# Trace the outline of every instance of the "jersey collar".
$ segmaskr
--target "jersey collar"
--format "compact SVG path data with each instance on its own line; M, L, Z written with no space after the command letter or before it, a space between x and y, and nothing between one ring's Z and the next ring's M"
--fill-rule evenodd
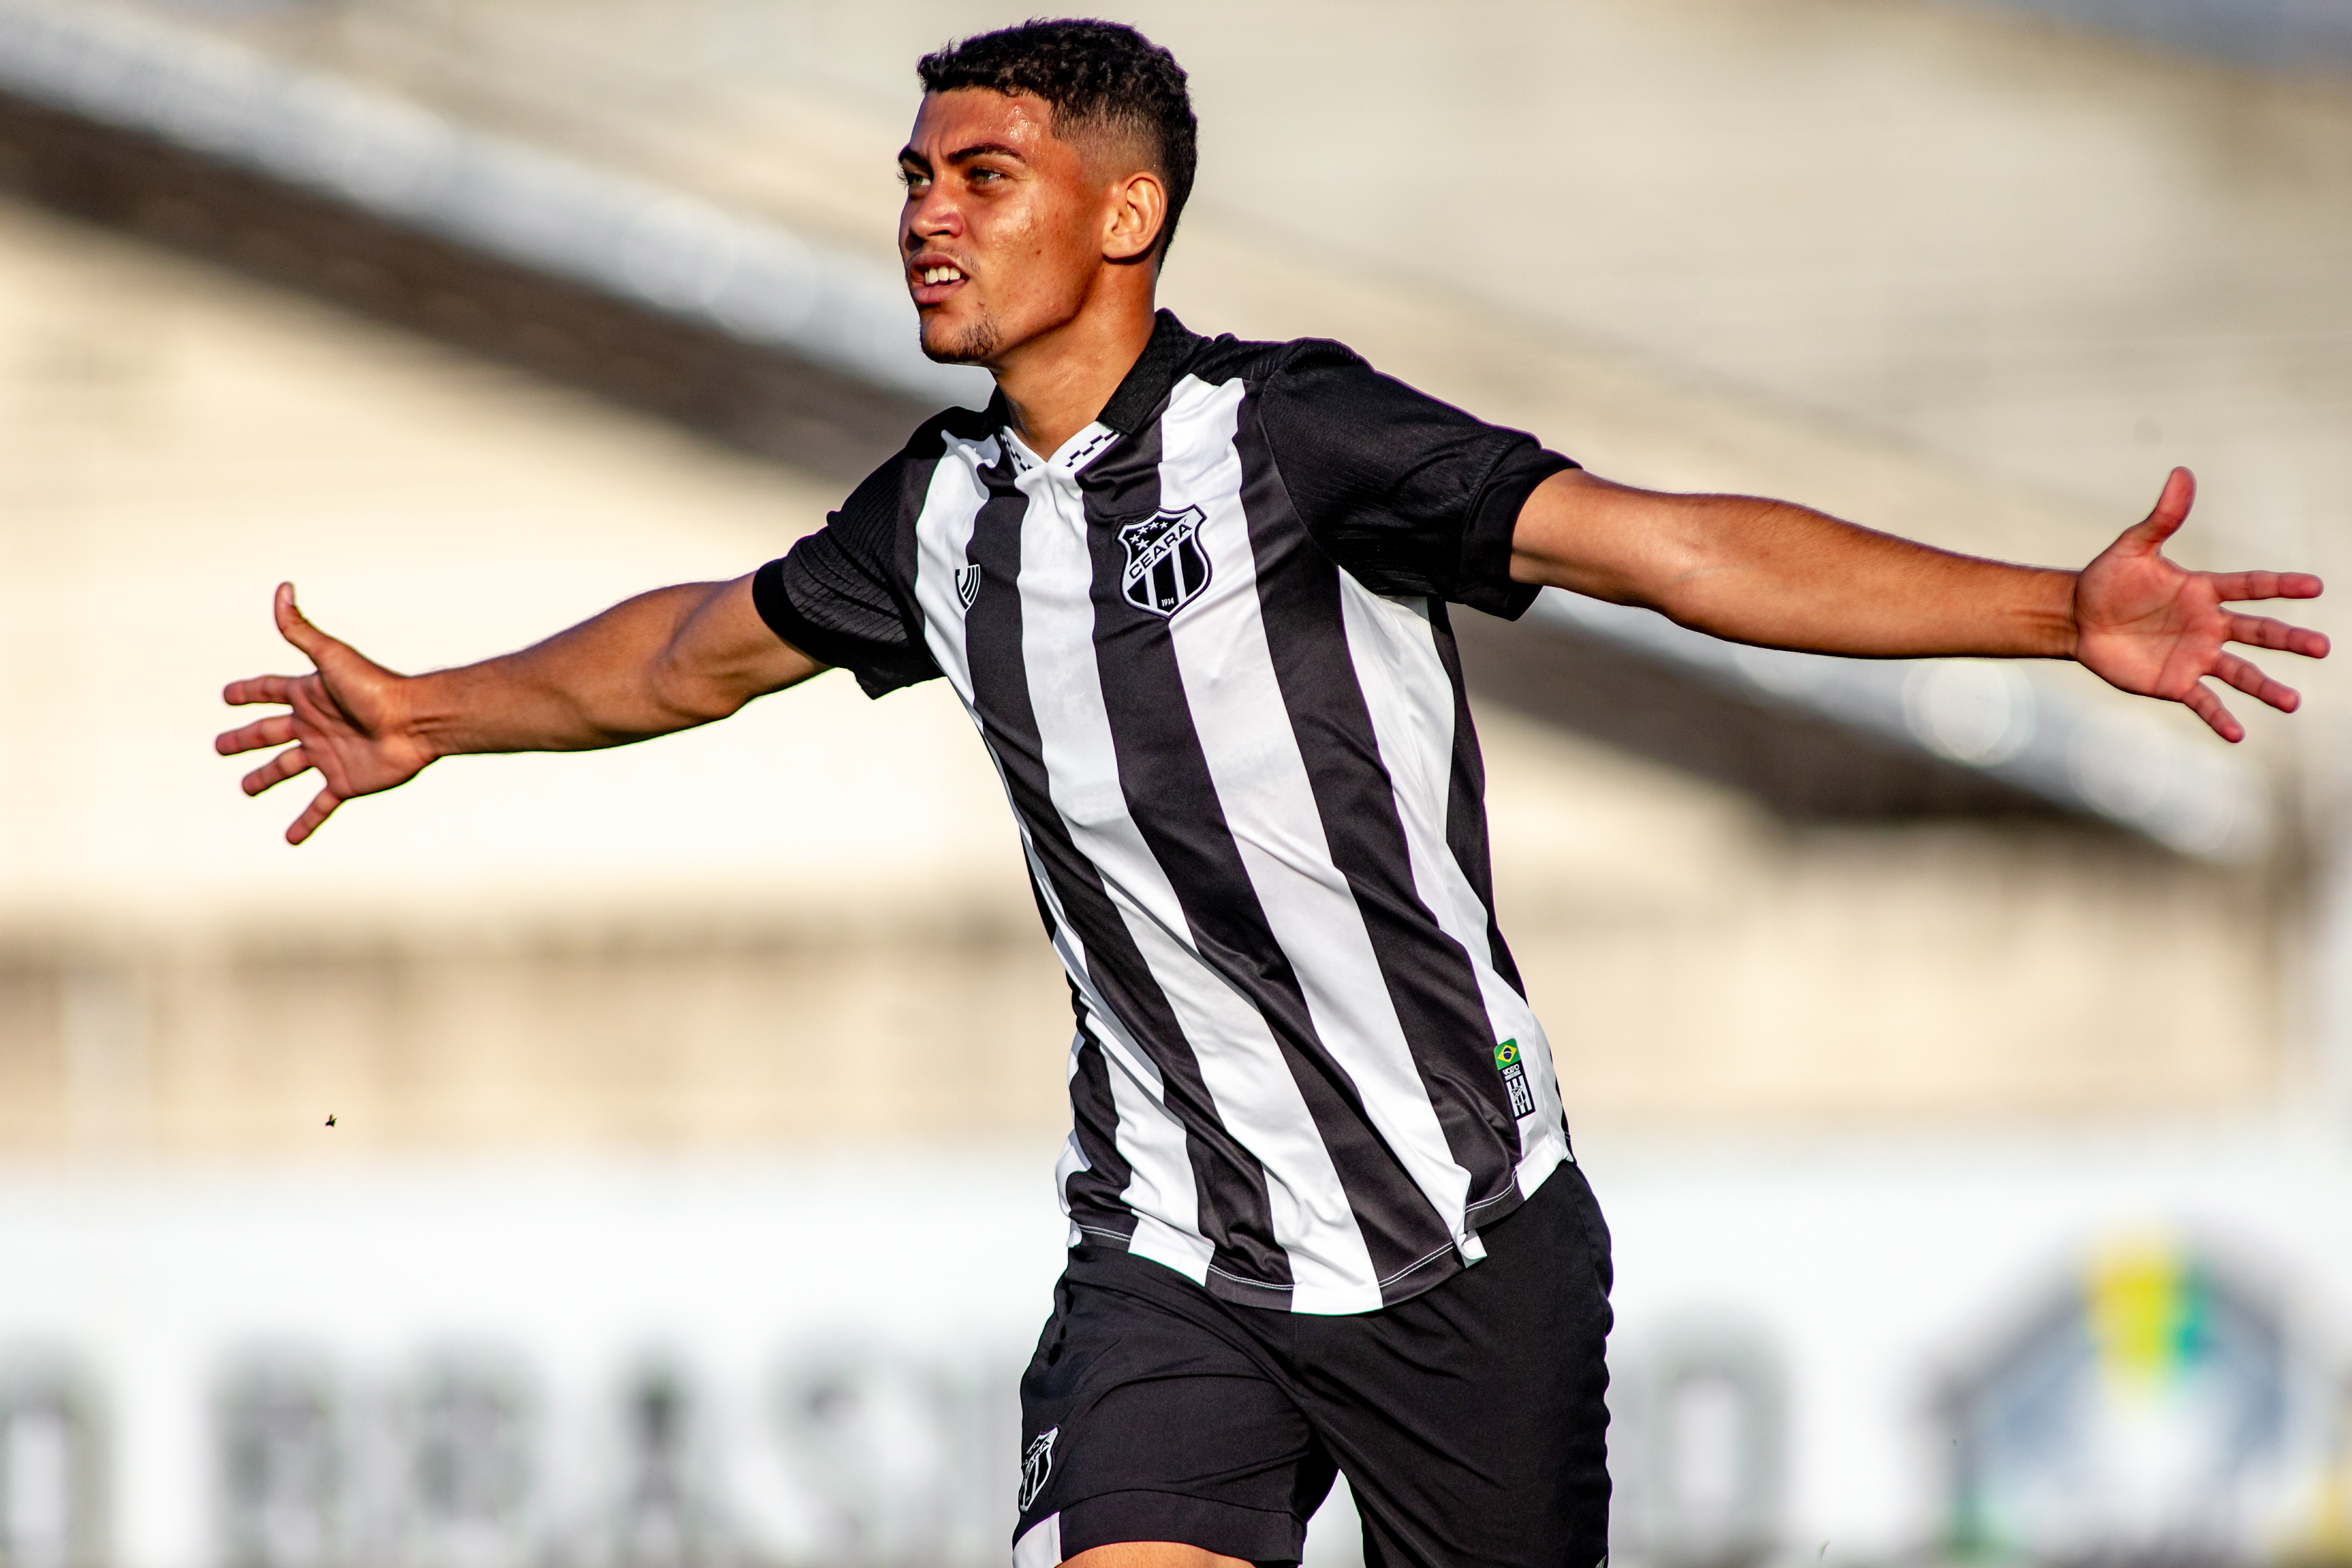
M1097 418L1097 423L1123 435L1132 436L1146 427L1193 356L1201 339L1185 329L1172 313L1163 308L1156 313L1153 333L1143 350Z
M1170 310L1157 310L1153 331L1148 344L1093 423L1122 436L1133 436L1149 424L1203 340L1189 331ZM994 391L983 416L1003 434L1007 449L1016 444L1011 434L1011 408L1001 389ZM1089 445L1084 455L1090 458L1100 448L1098 443Z

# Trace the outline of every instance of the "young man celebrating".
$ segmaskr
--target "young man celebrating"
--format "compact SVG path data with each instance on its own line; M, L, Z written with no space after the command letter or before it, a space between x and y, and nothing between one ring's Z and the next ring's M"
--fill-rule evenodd
M1517 616L1545 584L1638 606L1738 642L1848 655L2073 657L2123 690L2188 705L2228 741L2242 734L2204 678L2290 711L2298 699L2224 644L2324 655L2326 639L2225 604L2321 591L2311 576L2185 572L2159 552L2189 508L2190 477L2175 470L2153 512L2079 573L1950 556L1776 501L1631 490L1380 375L1338 344L1202 340L1153 308L1156 275L1194 177L1194 119L1174 59L1125 26L1058 21L980 37L924 59L898 238L927 353L994 372L992 406L935 417L790 554L736 581L657 589L518 654L414 678L395 675L308 623L281 586L276 620L316 673L234 683L226 700L289 708L220 737L224 754L293 743L245 779L249 794L315 768L324 786L287 832L299 844L345 800L403 784L442 755L611 747L700 724L839 664L872 695L944 675L965 704L1006 785L1045 922L1073 992L1072 1131L1057 1172L1072 1255L1023 1389L1024 1461L1014 1563L1120 1568L1293 1561L1337 1468L1350 1478L1375 1564L1590 1566L1606 1554L1607 1232L1570 1150L1551 1057L1492 915L1480 765L1446 607Z

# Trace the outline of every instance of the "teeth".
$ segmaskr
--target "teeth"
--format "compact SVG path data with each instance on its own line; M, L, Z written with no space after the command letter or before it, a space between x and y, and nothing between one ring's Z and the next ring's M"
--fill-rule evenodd
M960 280L964 277L960 270L952 267L936 267L924 269L920 279L927 285Z

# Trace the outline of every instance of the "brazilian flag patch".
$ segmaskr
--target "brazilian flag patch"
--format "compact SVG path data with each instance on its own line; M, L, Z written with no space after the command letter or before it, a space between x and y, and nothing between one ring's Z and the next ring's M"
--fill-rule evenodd
M1495 1049L1495 1061L1506 1086L1514 1118L1524 1118L1533 1113L1535 1107L1532 1092L1527 1082L1520 1050L1513 1038L1498 1043Z

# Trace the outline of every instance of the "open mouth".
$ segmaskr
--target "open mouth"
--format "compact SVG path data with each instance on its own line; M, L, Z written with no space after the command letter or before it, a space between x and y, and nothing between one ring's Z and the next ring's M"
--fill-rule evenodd
M908 266L908 281L910 292L919 307L941 303L968 280L960 265L937 256L918 256Z

